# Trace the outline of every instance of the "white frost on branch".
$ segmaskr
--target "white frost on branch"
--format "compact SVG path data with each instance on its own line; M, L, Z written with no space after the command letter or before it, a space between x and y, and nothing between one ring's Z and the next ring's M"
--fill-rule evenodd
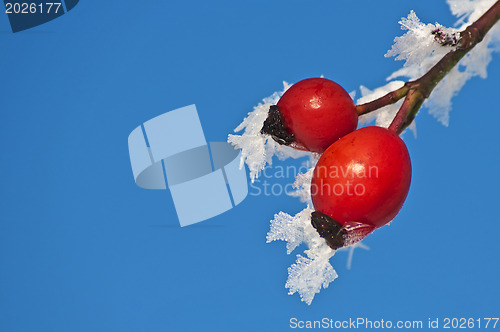
M406 77L411 80L420 77L434 65L447 53L455 47L453 46L443 46L434 39L433 31L437 30L446 35L453 36L457 36L458 29L447 28L439 24L426 24L421 22L413 10L411 11L407 18L403 18L400 22L402 29L408 31L403 35L394 39L395 43L385 56L390 57L405 61L404 67L390 75L387 79L389 83L372 91L362 85L360 88L362 97L356 101L359 104L369 102L403 86L404 82L394 79L400 77ZM375 119L375 125L383 127L388 127L394 118L403 101L403 99L396 103L383 107L371 113L365 115L360 118L362 123L367 123ZM416 135L416 125L413 121L409 128Z
M429 109L429 113L438 119L446 127L449 123L449 115L452 104L451 100L461 89L469 79L478 76L484 79L487 77L487 68L492 58L492 52L500 52L500 26L497 22L486 35L483 40L472 49L449 73L436 87L424 104ZM495 3L495 0L447 0L453 14L459 17L457 24L461 25L459 30L463 30L475 21Z
M297 158L310 154L304 151L300 151L277 143L268 135L261 134L262 127L267 117L270 105L275 105L283 94L291 85L283 81L284 88L282 91L273 93L271 96L263 99L263 103L259 103L253 110L234 131L237 132L244 130L241 135L228 135L228 141L237 149L241 149L242 153L240 168L246 163L250 172L250 176L252 183L258 177L267 164L271 165L273 156L276 155L281 161L290 157Z
M308 249L304 251L305 256L299 254L295 263L290 266L288 270L289 276L287 281L285 287L289 289L289 294L299 293L301 300L310 305L316 294L320 292L321 288L327 288L330 283L338 277L329 260L335 253L319 235L312 226L310 220L311 214L314 210L309 206L306 208L294 216L292 216L283 212L279 212L271 222L270 232L267 235L267 243L279 240L287 242L287 254L289 254L301 244L306 242Z
M475 21L483 14L494 4L496 0L447 0L447 2L453 15L459 19L456 23L457 26L460 25L460 30L464 29L473 22Z
M407 18L403 18L399 22L402 29L408 31L403 35L394 39L395 43L390 50L386 53L385 57L394 57L398 60L405 60L404 67L415 67L414 70L425 72L443 56L453 48L452 46L443 46L434 39L433 31L437 30L446 35L458 37L458 29L447 28L439 24L425 24L420 21L414 11L411 11Z
M423 24L412 10L407 18L403 18L400 22L402 29L407 31L403 36L395 38L395 43L385 56L394 56L398 60L405 60L404 66L389 76L386 80L391 80L402 77L413 80L422 76L448 52L455 46L443 46L436 41L432 32L437 29L442 33L450 36L454 36L476 20L494 4L496 0L447 0L453 15L459 18L457 22L458 29L444 27L438 24ZM476 76L487 78L487 67L492 57L492 52L500 50L500 27L497 23L487 34L481 43L480 43L462 59L437 86L423 105L435 118L445 126L449 125L449 115L452 104L452 99L461 89L469 79ZM390 111L389 107L386 112Z

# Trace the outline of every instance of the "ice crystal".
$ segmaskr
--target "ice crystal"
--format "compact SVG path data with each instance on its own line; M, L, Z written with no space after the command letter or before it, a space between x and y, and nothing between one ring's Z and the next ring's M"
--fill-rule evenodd
M246 163L250 172L250 176L252 183L258 177L267 164L271 165L273 156L277 156L281 161L290 157L297 158L310 154L304 151L300 151L277 143L269 136L260 132L267 117L270 106L276 104L281 96L291 85L283 81L284 88L282 91L273 93L272 95L266 98L253 109L243 121L234 131L237 132L244 130L241 135L229 135L228 140L236 149L241 149L242 153L240 168Z
M396 60L405 60L405 67L418 65L420 70L426 70L454 47L452 46L443 46L435 37L434 31L438 31L443 34L452 36L457 35L458 29L447 28L439 24L425 24L420 21L414 11L411 11L407 18L403 18L400 22L402 29L408 31L402 36L394 38L395 43L390 50L386 53L385 57L396 57ZM424 61L430 58L433 58L433 61Z
M461 25L461 30L476 20L492 6L497 0L447 0L447 2L453 15L459 18L455 25Z
M312 154L310 159L303 165L309 168L307 172L297 174L294 182L291 187L297 190L290 193L290 196L297 197L303 202L307 203L312 205L311 196L311 182L313 174L314 168L318 160L314 154Z
M304 251L306 256L301 255L297 255L297 261L288 268L289 277L284 287L289 288L289 294L299 293L301 300L310 305L315 295L320 292L321 288L327 288L330 283L337 278L337 274L329 262L330 259L335 253L318 234L311 224L310 220L313 209L308 206L303 210L294 216L281 212L277 213L271 223L270 231L267 236L267 243L278 240L287 241L287 253L289 254L301 244L306 242L308 249Z
M354 254L354 250L358 248L366 250L369 250L370 248L361 242L358 242L348 247L344 247L337 249L340 251L344 251L344 250L348 251L347 268L347 269L351 269L352 265L352 262Z

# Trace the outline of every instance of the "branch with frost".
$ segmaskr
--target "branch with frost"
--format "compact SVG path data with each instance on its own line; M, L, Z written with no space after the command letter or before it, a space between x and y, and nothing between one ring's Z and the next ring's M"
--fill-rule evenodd
M429 35L435 44L441 46L441 50L448 49L446 54L425 73L420 78L408 81L402 86L395 90L391 91L379 98L357 106L358 115L367 114L381 108L395 103L404 98L403 102L389 128L399 133L411 124L424 101L430 97L435 87L441 102L433 102L438 106L443 106L448 112L440 119L444 124L448 124L448 115L451 99L454 95L470 77L478 75L485 76L485 68L491 57L487 45L476 52L471 52L486 36L500 18L500 1L496 1L485 13L459 33L458 39L457 32L437 25L425 25L420 23L414 12L400 22L404 29L410 30L404 36L395 38L396 45L386 54L400 60L406 59L405 68L395 75L413 75L420 72L422 68L431 64L439 52L425 43L420 48L422 41L429 42ZM466 68L461 73L456 66L469 53L462 63ZM499 28L495 27L494 34L497 38ZM449 4L457 4L457 0L449 0ZM478 11L473 11L469 16L476 16ZM494 37L489 37L488 42L493 41ZM411 46L419 40L421 43ZM449 74L449 79L442 81ZM446 101L442 102L443 97L447 97ZM477 65L479 61L483 66ZM483 3L493 1L481 1ZM431 97L430 102L435 101Z

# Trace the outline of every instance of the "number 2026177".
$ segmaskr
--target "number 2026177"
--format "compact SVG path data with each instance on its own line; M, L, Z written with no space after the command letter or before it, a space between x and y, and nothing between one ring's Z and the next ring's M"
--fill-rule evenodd
M57 13L62 9L61 7L62 3L53 2L39 3L13 2L11 3L5 3L6 9L6 14L46 14Z

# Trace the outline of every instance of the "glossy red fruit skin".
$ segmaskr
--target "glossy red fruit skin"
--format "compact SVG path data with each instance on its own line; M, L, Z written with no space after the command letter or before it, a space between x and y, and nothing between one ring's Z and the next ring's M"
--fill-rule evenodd
M323 78L310 78L301 81L291 86L283 95L280 99L277 105L283 116L287 131L294 134L296 142L310 151L321 153L326 150L329 146L340 138L356 129L358 122L358 117L354 102L347 92L338 84L330 80Z
M358 222L378 228L391 221L398 213L402 207L408 193L411 181L411 160L405 144L399 136L385 128L372 126L359 129L345 136L330 146L319 159L313 174L311 191L312 199L315 209L330 216L344 226L350 222Z

